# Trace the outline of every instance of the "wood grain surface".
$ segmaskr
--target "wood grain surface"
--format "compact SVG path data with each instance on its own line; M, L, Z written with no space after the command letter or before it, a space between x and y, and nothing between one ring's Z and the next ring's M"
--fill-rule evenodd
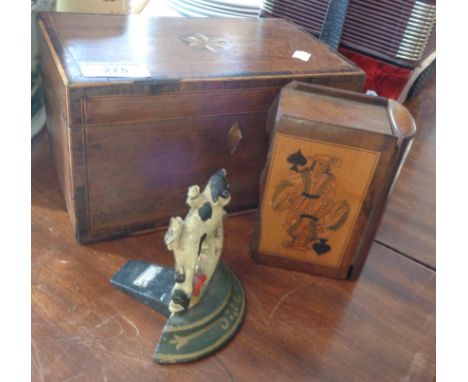
M407 204L422 210L434 204L430 190L434 180L431 151L426 145L435 143L435 123L431 116L436 88L432 86L410 105L421 133L417 138L410 159L395 190L378 237L384 244L374 243L363 273L357 282L340 281L258 265L251 258L249 249L254 227L254 214L230 217L226 221L224 260L238 276L245 288L248 306L245 323L234 340L217 354L192 364L165 366L153 364L151 356L165 321L163 317L110 286L109 279L127 260L135 258L169 265L173 264L172 255L163 247L163 231L86 246L79 245L75 240L48 146L47 134L44 130L32 143L32 381L39 381L273 381L432 381L435 375L435 271L422 263L427 249L434 248L431 214L400 214L399 207ZM404 191L410 188L415 195L406 201ZM416 193L422 190L418 200Z
M386 212L376 238L380 243L412 258L434 269L436 265L436 107L436 82L434 78L422 94L406 104L416 121L417 131L412 148L388 203Z

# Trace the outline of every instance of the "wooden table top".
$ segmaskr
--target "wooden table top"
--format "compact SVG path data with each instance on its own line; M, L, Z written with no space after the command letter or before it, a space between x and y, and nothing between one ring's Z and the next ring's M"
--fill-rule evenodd
M225 241L223 259L239 277L246 291L247 311L243 327L231 343L214 355L195 363L165 366L152 363L151 356L165 322L165 318L112 287L108 279L129 259L141 259L169 266L173 264L172 254L164 248L162 232L84 246L75 241L48 147L47 135L44 130L32 143L32 381L41 381L301 381L433 381L435 373L435 80L418 98L408 103L419 128L411 154L393 194L383 221L360 279L356 282L340 281L258 265L253 262L249 250L255 218L252 214L228 218L225 223Z

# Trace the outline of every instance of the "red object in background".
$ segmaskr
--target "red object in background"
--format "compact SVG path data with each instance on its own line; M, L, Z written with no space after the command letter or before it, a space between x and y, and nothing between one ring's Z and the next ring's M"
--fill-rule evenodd
M388 64L360 53L341 47L339 48L339 52L352 61L363 70L366 72L366 81L364 87L364 91L371 90L375 91L380 96L381 96L393 99L397 99L405 86L411 74L412 70Z

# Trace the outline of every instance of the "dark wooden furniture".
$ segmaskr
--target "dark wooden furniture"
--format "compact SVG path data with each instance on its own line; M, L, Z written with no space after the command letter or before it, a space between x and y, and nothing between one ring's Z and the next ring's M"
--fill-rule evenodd
M237 337L217 354L197 363L167 367L153 364L151 355L165 321L163 317L113 288L107 280L129 259L135 258L168 265L173 264L172 255L163 248L163 232L158 232L84 246L76 242L50 154L46 131L32 141L32 286L32 381L56 382L68 380L76 382L101 381L123 382L186 381L347 381L351 382L400 381L432 381L435 375L435 217L435 82L408 106L418 125L418 131L411 151L390 200L380 229L360 278L355 282L347 282L258 265L251 258L249 248L253 233L255 218L253 214L227 218L226 223L226 243L223 258L239 277L246 291L247 303L246 320Z
M266 114L281 86L295 79L358 91L362 89L364 75L362 71L291 23L283 20L151 18L95 15L45 13L39 17L40 46L44 71L44 84L49 122L48 126L58 174L78 241L89 242L151 230L168 225L168 217L185 212L184 201L179 197L187 188L221 168L226 168L233 186L231 212L254 208L258 201L258 179L266 158L267 140L265 129ZM80 64L88 62L116 62L131 62L144 65L152 76L148 78L99 78L82 76ZM311 52L312 57L307 61L291 57L296 50Z
M253 256L260 263L342 279L355 279L359 276L381 219L388 198L416 132L414 120L406 108L395 101L351 92L298 82L293 82L283 88L269 114L268 125L270 144L267 161L260 183L259 217L253 247Z

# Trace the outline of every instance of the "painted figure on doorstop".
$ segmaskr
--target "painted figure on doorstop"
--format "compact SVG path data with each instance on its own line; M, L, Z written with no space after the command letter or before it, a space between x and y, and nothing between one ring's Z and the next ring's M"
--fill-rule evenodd
M209 355L222 346L234 336L241 324L245 309L245 299L241 284L232 271L224 264L219 261L223 246L223 221L226 214L224 207L231 201L230 188L226 176L226 171L222 169L213 174L202 192L198 185L189 186L186 200L189 210L184 219L178 216L171 218L164 239L167 248L172 251L175 259L175 270L135 260L130 261L110 280L115 286L143 302L159 312L169 317L155 351L153 358L157 363L175 363L192 361Z
M202 193L198 185L192 186L188 189L187 203L190 208L188 213L184 220L180 217L171 218L168 230L165 236L166 247L174 253L176 272L176 282L172 294L172 299L168 309L174 313L187 309L198 303L204 288L210 280L218 263L223 244L223 219L226 214L224 207L230 202L230 195L229 186L226 180L226 170L220 170L211 177Z

